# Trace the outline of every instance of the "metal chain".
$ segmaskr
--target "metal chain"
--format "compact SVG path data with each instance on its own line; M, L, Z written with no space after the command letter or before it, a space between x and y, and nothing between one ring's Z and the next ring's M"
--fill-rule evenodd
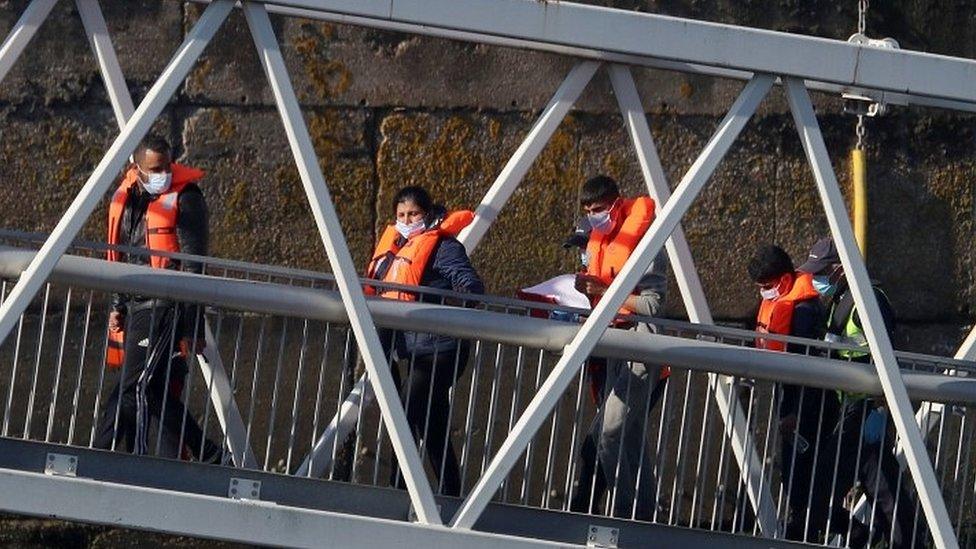
M866 32L866 22L867 12L869 5L869 0L858 0L858 9L857 32L863 36ZM856 127L856 148L860 150L864 149L864 140L866 133L863 115L858 115Z
M865 34L866 30L866 20L867 12L869 5L869 0L858 0L858 15L857 32L861 34Z

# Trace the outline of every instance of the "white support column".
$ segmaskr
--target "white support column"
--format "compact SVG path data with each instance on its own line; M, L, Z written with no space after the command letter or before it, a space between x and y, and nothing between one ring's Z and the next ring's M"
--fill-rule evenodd
M219 353L219 347L208 322L205 322L205 337L206 345L203 353L197 354L197 360L205 385L210 393L209 397L214 405L215 414L226 436L226 441L235 465L246 468L258 468L258 463L251 449L247 444L247 431L239 409L236 403L231 385Z
M486 194L476 211L474 221L459 234L458 239L470 254L474 251L502 208L521 182L535 160L544 148L560 124L579 97L601 64L594 61L583 61L574 66L543 111L524 140L509 160Z
M877 300L874 294L866 268L856 245L853 231L809 95L802 81L787 77L784 81L790 106L805 151L812 170L828 221L868 342L897 432L906 446L906 460L911 471L935 544L941 548L954 548L958 546L939 485L913 413L913 409L903 382L891 342L886 331Z
M371 404L374 398L371 385L364 374L357 382L332 419L316 442L313 448L294 475L304 477L321 478L331 463L333 450L355 429L360 415L360 410Z
M774 78L766 75L756 75L746 86L699 157L682 180L673 198L666 203L621 270L579 331L564 351L562 356L529 404L479 481L462 505L452 523L454 528L471 528L491 499L501 483L572 381L582 362L589 354L627 296L647 270L651 263L733 143L771 87Z
M5 78L9 71L38 30L40 26L47 18L58 0L32 0L3 43L0 47L0 83Z
M109 149L22 275L0 308L0 342L5 340L60 258L124 166L130 154L149 130L195 62L233 8L234 0L217 0L208 6L136 111Z
M767 537L776 533L777 523L776 511L769 484L761 482L765 468L761 462L746 421L746 415L738 402L732 402L732 377L709 374L709 387L717 388L712 393L723 421L732 418L732 425L726 425L733 451L761 530ZM627 66L613 64L608 70L613 89L626 127L633 144L649 194L660 208L670 199L671 193L631 71ZM687 241L679 223L667 242L666 249L690 320L695 323L710 325L715 324Z
M438 525L442 523L417 447L414 441L374 324L368 310L357 272L343 235L342 229L310 138L267 12L263 4L247 0L242 7L261 61L272 89L291 149L317 225L327 252L343 302L377 397L378 403L395 452L399 460L405 482L419 520L424 523Z
M124 127L125 123L131 118L134 111L134 105L117 58L98 0L76 0L76 4L91 47L98 63L102 78L116 118L120 127Z

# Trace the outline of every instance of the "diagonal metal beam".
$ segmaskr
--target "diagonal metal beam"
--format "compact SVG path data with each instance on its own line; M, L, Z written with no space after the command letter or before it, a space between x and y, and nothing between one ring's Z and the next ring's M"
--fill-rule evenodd
M906 451L906 460L911 471L934 540L938 547L951 549L958 547L942 494L918 426L915 422L913 411L881 314L865 265L857 247L853 231L843 199L809 95L802 81L787 77L784 82L790 107L827 216L829 225L855 301L894 423Z
M440 516L403 408L358 278L358 271L352 259L295 94L269 17L263 5L249 0L242 5L263 68L269 81L300 176L334 273L338 287L372 384L376 392L377 400L395 452L401 464L404 479L419 520L428 524L441 524Z
M477 208L473 222L460 233L458 238L470 255L480 242L500 211L524 178L533 163L549 141L568 112L577 100L601 64L594 61L583 61L574 66L557 90L523 141L504 167Z
M570 343L566 347L562 356L512 429L496 455L454 518L452 527L471 529L514 464L574 378L582 362L590 353L629 293L636 285L691 205L771 87L774 78L766 75L756 75L745 87L701 154L685 175L673 198L667 202L599 303Z
M762 532L771 537L777 529L776 510L768 483L763 482L764 467L759 459L751 433L745 420L746 416L739 402L733 402L732 391L733 378L709 373L709 386L723 421L732 418L731 424L725 427L746 488ZM670 199L671 193L631 71L628 67L614 63L608 70L612 86L628 133L633 144L648 191L660 208ZM714 321L686 238L679 223L665 245L690 321L695 323L711 325Z
M124 128L109 149L18 281L0 308L0 343L6 338L70 244L124 166L128 157L149 130L195 62L233 8L234 0L219 0L210 4L190 31L172 59Z
M0 83L4 79L30 41L37 32L40 26L47 18L58 0L32 0L3 43L0 47Z
M92 50L98 63L102 78L116 118L120 127L124 127L125 123L131 118L135 109L112 43L103 14L100 8L98 0L76 0L76 5Z

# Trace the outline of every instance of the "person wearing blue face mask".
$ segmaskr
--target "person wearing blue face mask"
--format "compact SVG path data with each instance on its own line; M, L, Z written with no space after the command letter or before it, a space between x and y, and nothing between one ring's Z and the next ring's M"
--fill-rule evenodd
M442 297L409 289L418 286L482 295L485 287L471 263L463 246L455 237L474 217L473 212L465 210L450 212L434 203L426 190L418 186L408 186L397 192L392 201L393 222L383 231L366 272L367 278L386 283L366 287L366 294L397 300L442 303ZM459 463L450 434L450 388L463 373L469 356L469 344L447 336L424 333L383 329L379 334L387 355L392 355L391 365L394 381L401 390L408 422L415 438L424 445L426 455L438 480L435 485L438 494L460 496L461 486ZM404 487L395 460L391 475L391 485ZM404 362L407 373L406 388L402 382L398 362Z
M837 391L837 399L841 404L841 413L831 432L831 437L822 451L833 456L839 452L834 490L833 513L830 518L832 532L844 534L850 532L849 546L857 548L867 546L883 536L893 548L922 546L925 536L918 536L913 545L914 516L915 504L898 481L900 467L894 456L894 438L887 430L888 416L883 400L861 394L848 394ZM870 362L870 352L865 334L833 240L828 236L817 241L810 250L806 262L798 269L813 276L813 286L822 297L828 311L825 340L846 347L831 352L833 358L864 363ZM875 534L872 538L868 527L842 508L848 492L857 493L854 479L869 498L873 500ZM894 339L895 315L886 294L872 281L872 288L876 296L888 336ZM815 505L825 510L830 504L829 482L814 495ZM818 478L830 478L834 473L832 463L818 474Z
M204 438L198 423L185 410L179 391L187 371L186 357L202 351L205 344L202 307L142 296L115 293L113 297L108 324L107 366L120 369L120 380L102 410L94 446L105 449L127 448L131 452L143 454L155 452L147 437L151 419L159 422L168 442L169 457L188 455L200 460L215 461L221 457L221 447ZM202 272L202 264L177 260L151 252L179 252L197 255L207 255L208 234L207 207L198 183L205 176L202 171L174 162L170 145L162 136L150 135L143 139L133 155L133 159L109 205L108 228L109 260L157 268ZM173 342L179 342L180 357L172 357ZM130 253L115 246L142 250L149 253ZM177 448L181 439L185 447Z

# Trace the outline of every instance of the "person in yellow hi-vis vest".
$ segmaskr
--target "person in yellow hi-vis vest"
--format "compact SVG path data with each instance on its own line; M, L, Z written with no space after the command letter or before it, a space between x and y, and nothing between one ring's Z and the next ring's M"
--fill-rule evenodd
M834 458L816 474L823 482L817 482L812 506L822 511L811 515L811 530L827 520L827 508L834 509L829 518L831 532L843 534L850 533L849 546L855 548L869 546L884 537L892 548L920 547L924 545L926 530L919 525L917 532L914 524L915 502L898 481L900 467L894 455L894 434L887 421L888 416L883 399L861 394L847 394L837 391L837 397L841 404L841 413L828 442L821 451ZM825 340L848 348L831 351L832 358L867 363L871 358L863 326L845 277L844 270L832 238L819 239L810 250L807 260L798 270L813 276L813 285L825 302L828 313ZM874 517L865 525L844 508L844 500L855 501L861 492L865 493L873 505ZM895 316L887 296L876 284L872 284L889 337L894 337ZM831 492L835 500L830 508Z

